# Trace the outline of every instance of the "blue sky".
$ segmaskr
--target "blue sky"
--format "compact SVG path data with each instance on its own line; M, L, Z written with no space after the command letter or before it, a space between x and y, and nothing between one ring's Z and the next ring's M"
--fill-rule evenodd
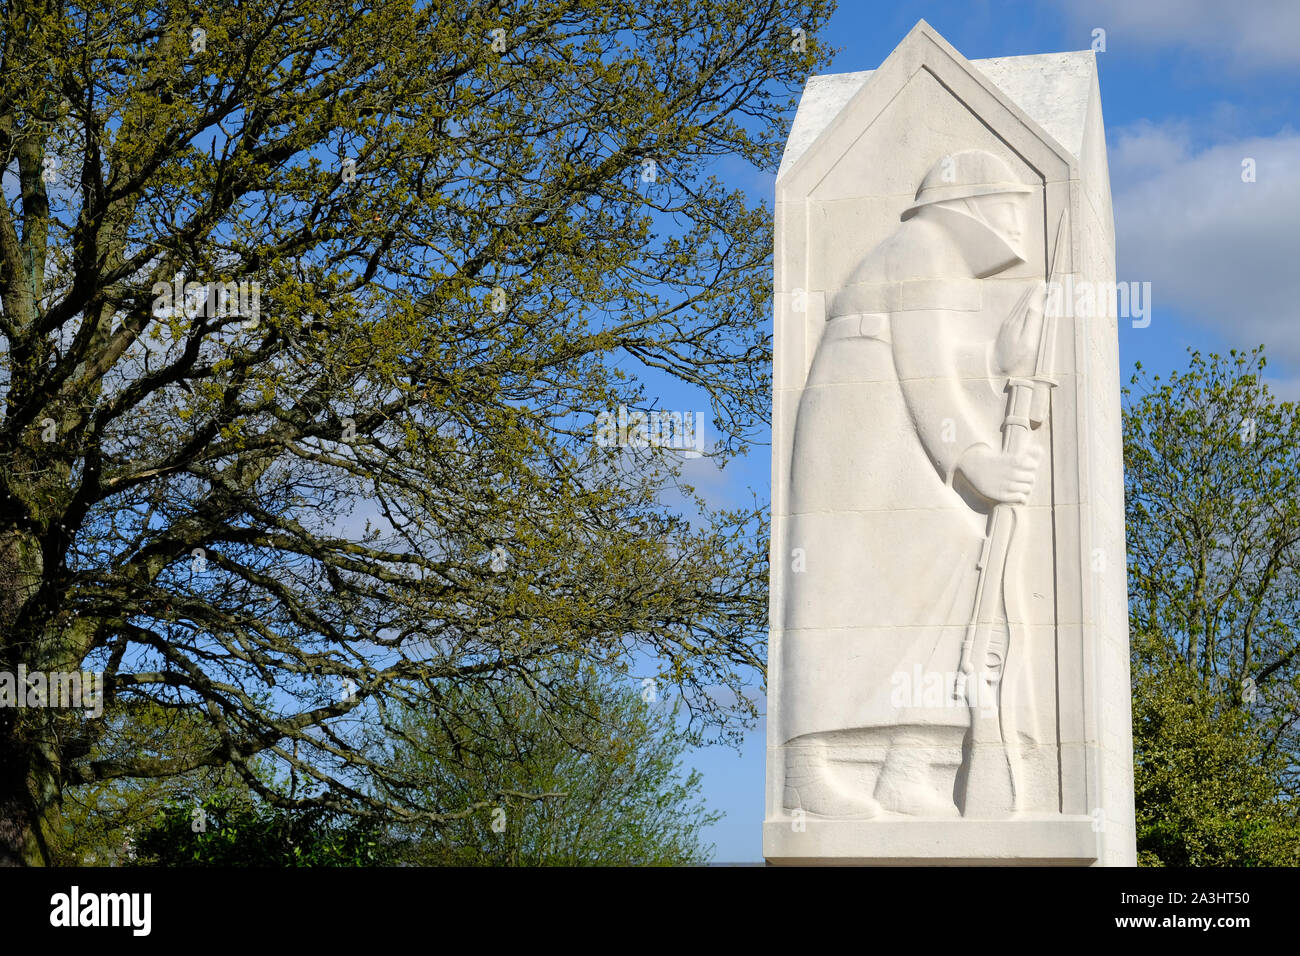
M1186 367L1187 347L1209 352L1266 345L1270 383L1281 397L1300 400L1300 320L1293 305L1300 297L1300 39L1300 1L1253 0L1247 5L1210 0L1096 0L1088 4L1053 2L842 2L824 35L839 51L826 73L875 69L919 19L925 19L968 59L1089 49L1096 29L1105 30L1105 49L1098 57L1117 234L1117 279L1152 283L1151 323L1142 329L1120 320L1121 375L1126 384L1137 360L1155 375ZM694 751L691 762L703 774L706 803L727 816L708 832L718 862L761 861L765 727L761 724L747 735L740 751L717 746ZM705 461L690 464L687 473L716 504L747 502L751 488L768 501L770 447L755 445L748 456L718 473ZM737 171L737 182L756 201L772 202L774 175ZM1255 160L1255 182L1242 182L1242 160Z

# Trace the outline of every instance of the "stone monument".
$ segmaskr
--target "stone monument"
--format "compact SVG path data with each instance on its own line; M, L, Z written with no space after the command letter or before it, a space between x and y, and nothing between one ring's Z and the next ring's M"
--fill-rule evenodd
M776 184L771 622L765 856L772 863L868 863L1133 865L1135 850L1117 330L1106 292L1114 289L1114 230L1095 56L1089 51L967 61L922 20L876 71L811 77L800 102Z

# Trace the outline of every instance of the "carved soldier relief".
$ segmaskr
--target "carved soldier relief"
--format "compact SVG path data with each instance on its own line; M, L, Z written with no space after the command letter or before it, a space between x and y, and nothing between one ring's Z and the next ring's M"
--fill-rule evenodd
M1050 381L1042 279L995 283L991 280L1022 262L1034 187L1019 181L1005 161L975 148L937 157L893 231L862 257L844 286L831 295L825 325L799 402L790 469L789 541L807 543L819 576L792 574L787 591L785 680L792 686L822 685L823 693L787 699L786 809L835 818L997 816L1056 808L1054 769L1056 729L1052 694L1034 687L1033 641L1025 631L1019 571L1034 520L1025 508L1044 464L1042 433ZM853 601L825 603L826 574L836 579L829 591L853 592ZM833 674L841 689L828 702L823 678Z
M792 126L775 189L772 505L765 858L774 863L1135 864L1117 329L1115 318L1062 309L1060 290L1114 283L1114 236L1096 60L1091 50L967 61L927 24L919 22L877 70L810 78Z

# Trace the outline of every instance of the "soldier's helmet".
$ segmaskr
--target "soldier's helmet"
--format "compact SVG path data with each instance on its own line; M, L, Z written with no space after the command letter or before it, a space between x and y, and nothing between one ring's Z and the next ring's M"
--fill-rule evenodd
M901 215L901 220L907 221L925 206L945 201L975 198L988 195L1029 193L1033 188L1017 181L1010 167L1000 158L982 150L965 150L944 156L927 172L918 189L913 203Z

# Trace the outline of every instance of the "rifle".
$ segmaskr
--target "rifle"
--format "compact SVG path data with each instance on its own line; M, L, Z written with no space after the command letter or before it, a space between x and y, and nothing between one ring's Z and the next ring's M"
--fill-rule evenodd
M963 641L954 691L954 700L965 701L972 711L962 813L969 813L974 793L977 811L1014 805L1017 762L1016 741L1006 741L1001 720L1001 675L1005 669L1007 647L994 642L991 605L1002 589L1006 562L1018 515L1013 506L999 503L991 510L977 567L978 575L974 604ZM1031 430L1047 419L1051 389L1058 384L1047 369L1054 332L1055 309L1045 308L1039 338L1034 375L1028 378L1010 376L1005 387L1009 397L1002 427L1004 453L1016 453L1021 449ZM1048 295L1056 276L1066 216L1062 211L1049 266ZM996 659L994 680L976 680L975 659ZM1019 299L1012 314L1026 307L1034 289L1030 288ZM978 692L970 693L971 682ZM1010 624L1006 625L1009 645Z

